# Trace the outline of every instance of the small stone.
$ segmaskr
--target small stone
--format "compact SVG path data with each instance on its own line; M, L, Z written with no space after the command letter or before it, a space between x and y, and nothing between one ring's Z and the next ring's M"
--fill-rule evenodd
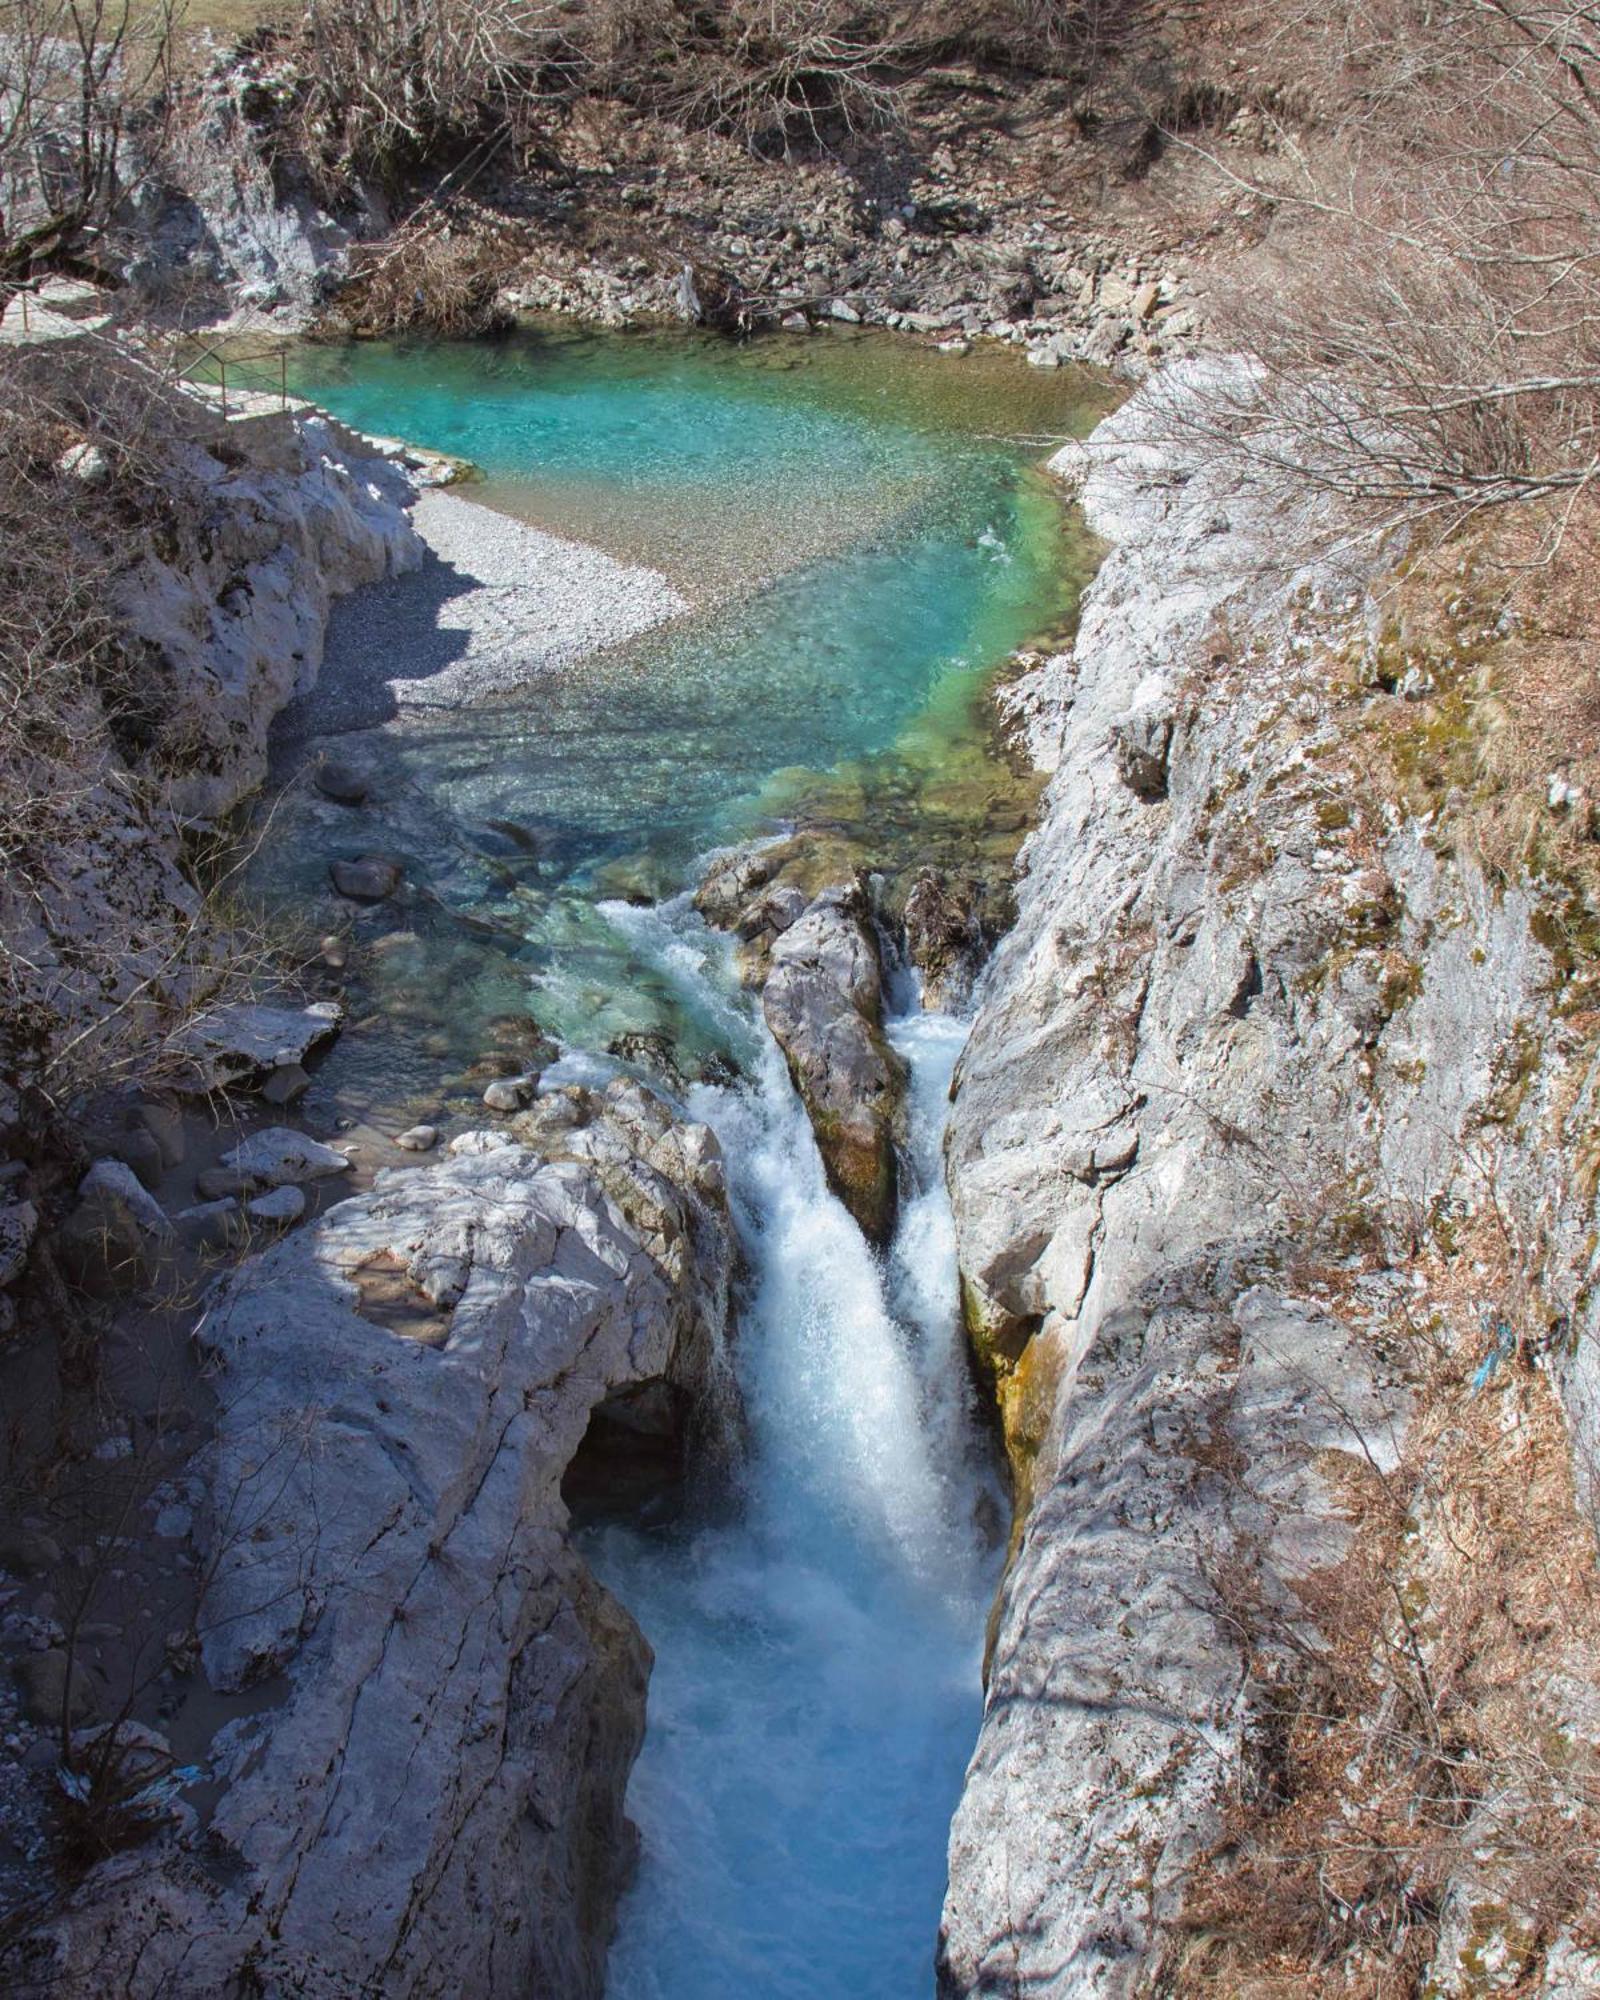
M191 1533L193 1525L193 1513L190 1507L179 1504L170 1504L161 1507L155 1516L154 1529L156 1536L163 1539L183 1539Z
M398 1135L395 1143L401 1149L410 1152L423 1152L431 1150L438 1144L440 1135L437 1128L428 1124L419 1124Z
M351 900L362 902L380 902L394 894L400 885L403 875L400 865L387 857L368 855L351 860L337 860L330 865L330 878L337 892Z
M835 298L828 308L831 319L844 324L857 325L861 323L861 313L844 298Z
M783 330L794 332L810 332L810 322L803 312L796 311L785 314L780 323Z
M525 1075L495 1080L486 1087L481 1100L487 1109L507 1115L521 1110L531 1103L535 1094L536 1079Z
M267 1103L280 1108L296 1101L309 1087L311 1079L306 1071L298 1064L282 1065L273 1071L260 1088L260 1095Z
M1151 280L1141 284L1133 294L1131 309L1134 320L1141 322L1148 320L1154 312L1160 298L1160 287L1156 281Z
M195 1187L203 1202L209 1204L236 1198L252 1192L258 1184L254 1178L230 1168L215 1166L200 1170L196 1178Z
M362 804L370 794L370 775L365 768L351 761L324 757L313 770L313 780L318 790L326 797L339 803L354 806Z
M245 1213L254 1222L285 1227L301 1219L306 1212L307 1198L300 1187L285 1184L249 1200L245 1205Z
M110 462L101 447L86 440L70 446L56 462L56 470L66 477L74 478L87 486L101 486L110 479L112 470Z
M969 355L972 350L972 341L962 335L938 343L938 352L958 357Z
M320 940L319 953L323 963L333 970L343 970L349 962L349 945L346 939L334 934L329 934Z

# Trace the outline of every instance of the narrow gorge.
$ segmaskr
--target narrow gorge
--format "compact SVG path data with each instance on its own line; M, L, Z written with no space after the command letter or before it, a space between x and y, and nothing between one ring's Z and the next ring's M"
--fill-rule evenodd
M0 24L0 1770L0 1987L44 2000L422 2000L1581 2000L1600 1991L1600 1390L1594 1277L1600 1265L1600 713L1593 678L1595 22L1570 0L1447 0L1287 21L1244 0L1123 8L910 5L318 4L304 20L20 0Z

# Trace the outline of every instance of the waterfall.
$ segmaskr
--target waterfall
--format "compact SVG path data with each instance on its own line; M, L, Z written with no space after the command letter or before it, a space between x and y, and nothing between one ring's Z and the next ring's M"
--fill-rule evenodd
M752 1278L735 1354L752 1440L736 1500L651 1530L609 1527L586 1537L593 1567L634 1614L656 1651L648 1736L628 1799L644 1841L639 1879L624 1905L609 1970L610 2000L906 2000L929 1994L949 1820L979 1719L981 1630L999 1559L979 1526L994 1476L973 1409L957 1311L953 1231L940 1168L944 1106L964 1027L944 1016L906 1012L890 1031L911 1066L912 1190L891 1252L880 1260L834 1195L779 1051L727 972L726 947L679 901L647 911L610 906L607 913L725 1029L746 1070L740 1086L696 1088L689 1109L718 1131Z

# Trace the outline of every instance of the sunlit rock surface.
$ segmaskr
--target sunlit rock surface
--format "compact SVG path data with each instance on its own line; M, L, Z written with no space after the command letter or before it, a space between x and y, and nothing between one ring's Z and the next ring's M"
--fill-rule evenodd
M643 1087L619 1081L605 1092L565 1091L522 1121L524 1135L466 1133L436 1165L392 1173L239 1269L200 1336L216 1375L220 1422L198 1534L209 1583L198 1620L203 1668L217 1690L262 1690L212 1742L211 1772L222 1791L205 1824L102 1866L55 1933L57 1991L213 1995L250 1980L267 1992L597 1995L611 1911L631 1854L622 1793L642 1732L648 1647L568 1546L561 1480L599 1404L655 1382L704 1407L719 1363L732 1249L719 1151L706 1128L680 1123Z

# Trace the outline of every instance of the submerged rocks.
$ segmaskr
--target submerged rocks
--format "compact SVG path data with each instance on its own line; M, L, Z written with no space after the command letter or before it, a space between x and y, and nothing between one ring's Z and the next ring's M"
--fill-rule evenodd
M366 855L351 859L336 860L330 864L329 874L333 886L339 894L351 900L368 903L386 900L398 890L404 875L402 865L391 857L379 855Z
M716 1141L635 1083L572 1093L426 1167L395 1170L239 1269L224 1285L202 1334L218 1386L218 1434L194 1536L213 1584L201 1628L206 1673L215 1687L235 1690L281 1674L281 1697L222 1731L209 1768L220 1794L203 1834L177 1828L92 1870L49 1929L50 1975L64 1992L93 1983L93 1968L116 1963L131 1999L242 1986L327 2000L359 1991L418 1996L470 1987L486 2000L543 1992L584 2000L599 1995L612 1908L629 1858L623 1791L642 1731L648 1648L569 1547L560 1483L598 1408L661 1388L684 1411L710 1402L723 1338L732 1243Z
M897 1154L907 1076L905 1065L883 1036L883 974L877 938L861 888L853 885L824 892L774 940L762 994L763 1012L810 1117L831 1183L872 1243L884 1245L892 1233L896 1211Z
M324 796L336 802L356 807L365 802L371 790L372 778L368 766L349 760L325 756L317 762L312 774L314 786Z

